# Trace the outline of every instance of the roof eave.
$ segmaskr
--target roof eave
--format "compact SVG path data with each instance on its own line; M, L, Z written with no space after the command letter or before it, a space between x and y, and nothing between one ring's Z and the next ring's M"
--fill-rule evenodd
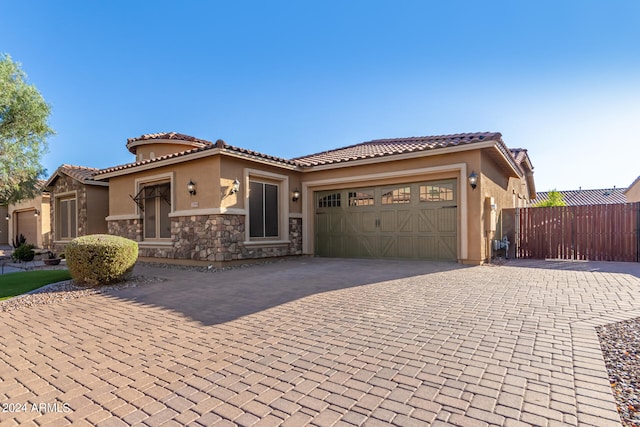
M270 165L291 170L297 170L299 166L272 159L266 158L249 153L242 152L231 149L227 147L221 148L217 147L213 147L171 158L153 161L136 166L124 167L120 169L104 173L99 172L94 176L94 180L107 180L111 178L153 169L169 165L186 162L215 155L225 155Z
M467 144L449 147L424 150L418 150L404 153L390 154L378 156L374 156L366 158L327 163L316 165L301 165L301 171L305 172L309 172L325 170L348 167L386 162L402 160L419 157L425 157L452 153L493 147L500 142L496 140L489 140L478 143Z

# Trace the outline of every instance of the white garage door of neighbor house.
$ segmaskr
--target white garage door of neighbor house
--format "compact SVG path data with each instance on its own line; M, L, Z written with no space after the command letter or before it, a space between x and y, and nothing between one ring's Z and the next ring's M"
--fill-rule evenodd
M315 193L315 254L319 256L365 258L409 258L451 260L457 260L457 190L456 180L445 180L380 186L321 191Z
M26 238L26 242L30 244L37 245L37 217L33 214L35 214L35 210L25 211L15 213L16 223L16 234L18 237L21 233Z

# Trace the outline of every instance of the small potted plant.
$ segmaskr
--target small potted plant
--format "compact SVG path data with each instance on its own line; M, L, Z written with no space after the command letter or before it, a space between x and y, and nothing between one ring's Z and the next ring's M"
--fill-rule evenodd
M50 266L55 265L59 265L61 261L61 258L57 256L54 252L48 250L47 257L48 258L44 258L43 261L45 265L49 265Z

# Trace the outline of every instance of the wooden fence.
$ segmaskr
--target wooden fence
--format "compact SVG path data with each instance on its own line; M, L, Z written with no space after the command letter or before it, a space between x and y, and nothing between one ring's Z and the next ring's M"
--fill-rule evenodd
M516 241L516 256L520 258L581 260L602 261L621 261L640 262L640 203L629 203L627 204L578 206L534 208L523 208L515 209Z

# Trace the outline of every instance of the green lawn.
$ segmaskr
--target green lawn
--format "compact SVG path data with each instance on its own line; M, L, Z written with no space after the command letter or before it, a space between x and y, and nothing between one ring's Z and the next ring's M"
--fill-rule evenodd
M34 271L19 272L0 275L0 300L2 300L23 294L46 285L70 279L71 277L68 270L38 270Z

